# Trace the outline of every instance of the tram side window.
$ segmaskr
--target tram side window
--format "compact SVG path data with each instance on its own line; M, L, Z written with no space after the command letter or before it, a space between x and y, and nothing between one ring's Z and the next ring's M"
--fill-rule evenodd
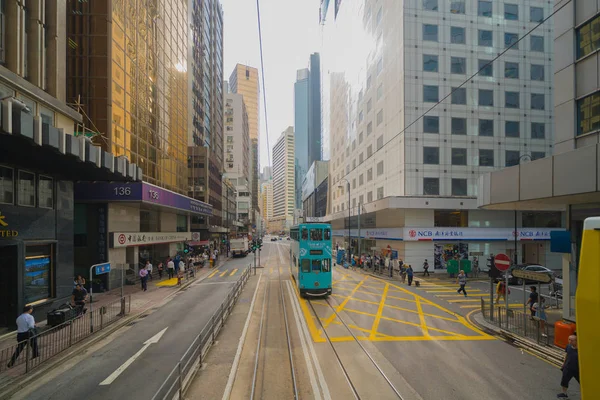
M329 259L323 259L322 262L322 272L330 272L330 264L331 260Z
M302 240L308 240L308 229L306 228L302 228Z
M310 273L310 260L308 259L302 259L301 262L302 268L302 272L306 273Z
M312 271L315 272L320 272L321 270L321 260L319 259L316 259L312 260Z
M331 240L331 230L328 228L324 230L324 239L327 240Z
M323 233L322 229L311 229L310 232L311 240L314 241L322 241L323 239Z

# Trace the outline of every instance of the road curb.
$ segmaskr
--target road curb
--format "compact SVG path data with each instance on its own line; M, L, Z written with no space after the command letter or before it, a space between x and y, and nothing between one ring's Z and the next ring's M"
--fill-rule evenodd
M82 346L91 346L115 332L119 329L136 319L156 306L157 305L151 305L134 314L130 314L129 316L119 320L108 327L98 332L105 333L103 335L93 334L88 338L83 340L79 343L66 350L45 363L44 367L40 367L30 374L25 375L22 379L16 378L8 382L4 385L0 387L0 400L8 400L16 393L24 388L30 383L80 350ZM200 282L206 279L208 274L200 278L189 280L168 296L161 301L163 301L175 295L195 282Z

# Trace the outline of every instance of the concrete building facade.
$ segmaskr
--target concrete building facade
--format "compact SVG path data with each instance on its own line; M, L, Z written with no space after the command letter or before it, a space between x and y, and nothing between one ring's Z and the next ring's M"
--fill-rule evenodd
M281 135L273 147L273 216L270 221L273 221L284 230L288 230L293 225L295 205L295 179L294 156L294 131L292 127L288 127Z

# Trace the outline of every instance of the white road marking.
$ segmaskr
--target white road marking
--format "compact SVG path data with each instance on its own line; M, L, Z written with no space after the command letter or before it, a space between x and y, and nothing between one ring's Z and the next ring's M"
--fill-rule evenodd
M143 343L144 345L141 349L130 358L103 381L98 385L109 385L117 379L120 375L123 372L152 344L158 343L158 342L169 327L166 327L155 335Z
M246 321L243 329L240 341L238 345L237 351L231 368L229 376L223 396L222 400L228 400L230 397L239 364L244 344L246 339L247 333L255 303L262 276L262 273L259 277L257 284L250 307Z
M314 365L317 371L317 374L323 395L326 400L331 400L331 396L321 368L313 345L312 338L310 334L306 325L306 322L302 317L301 322L298 326L301 327L307 342ZM292 283L289 280L287 283L289 292L290 291L295 314L296 316L302 315L299 302L294 291Z

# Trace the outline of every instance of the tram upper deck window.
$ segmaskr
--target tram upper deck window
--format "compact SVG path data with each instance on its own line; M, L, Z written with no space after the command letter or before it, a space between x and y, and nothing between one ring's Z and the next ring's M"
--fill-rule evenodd
M321 270L321 260L319 259L315 259L313 260L312 261L312 272L320 272Z
M322 229L311 229L310 232L311 240L314 241L322 241L323 239L323 233Z
M310 260L308 259L303 259L301 260L302 272L307 273L311 272L310 271Z
M324 239L327 240L331 240L331 230L328 228L327 227L324 231Z
M322 271L325 272L330 272L330 264L331 260L326 258L322 260Z
M301 233L302 240L308 240L308 229L306 228L302 228L302 235Z

